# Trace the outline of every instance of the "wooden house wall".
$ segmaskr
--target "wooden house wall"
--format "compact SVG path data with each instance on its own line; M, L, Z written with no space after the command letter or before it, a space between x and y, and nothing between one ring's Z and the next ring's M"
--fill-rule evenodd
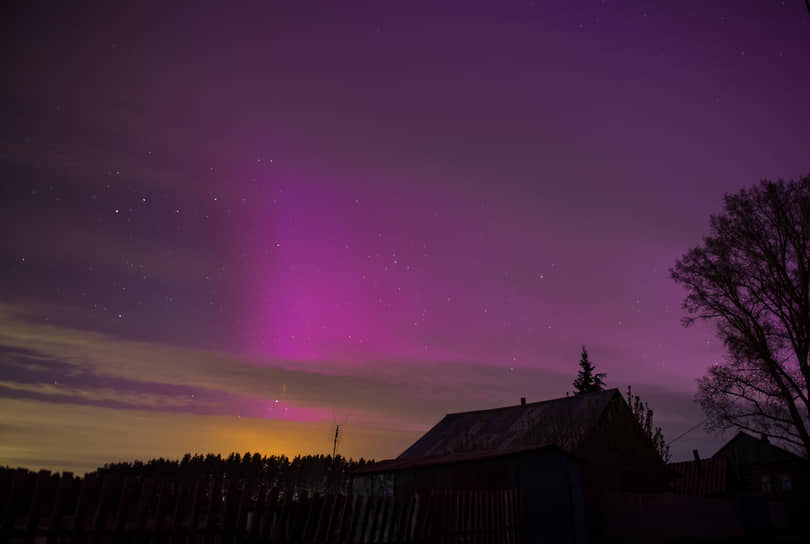
M526 530L549 537L549 541L584 542L585 515L581 465L570 457L558 451L538 451L468 462L418 467L390 473L385 476L393 478L394 496L406 497L414 493L423 493L433 489L473 490L478 489L519 489L526 492Z
M492 458L461 462L419 466L388 472L359 474L355 476L353 484L354 493L374 495L393 495L400 498L442 489L465 490L500 489L519 489L526 492L527 528L553 537L550 541L582 542L584 535L584 524L585 514L582 469L580 462L559 450L539 450Z

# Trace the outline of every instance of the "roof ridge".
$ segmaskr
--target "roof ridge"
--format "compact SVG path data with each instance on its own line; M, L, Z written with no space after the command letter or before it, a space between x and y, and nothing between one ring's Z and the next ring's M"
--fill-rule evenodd
M612 392L619 392L618 388L610 388L602 391L562 397L558 397L524 404L511 405L485 409L463 411L446 413L444 417L465 414L472 414L486 412L492 412L502 410L514 409L514 408L534 406L565 400L566 401L577 399L587 396L603 395Z
M730 439L713 454L710 458L718 457L734 442L741 439L747 439L759 443L762 439L742 430L740 430ZM800 455L773 443L767 441L763 443L769 447L769 448L777 450L784 454L786 454L800 460L805 460L805 458Z

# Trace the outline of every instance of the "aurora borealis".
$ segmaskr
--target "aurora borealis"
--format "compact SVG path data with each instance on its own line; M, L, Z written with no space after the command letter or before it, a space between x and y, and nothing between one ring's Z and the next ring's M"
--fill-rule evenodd
M327 453L337 422L345 429L339 452L351 457L394 457L446 413L566 395L583 343L611 388L631 385L652 407L669 440L704 418L692 400L696 379L724 352L709 326L680 327L682 293L667 269L707 231L709 215L720 210L723 195L767 178L796 178L810 169L810 17L802 1L789 2L365 2L195 3L184 6L17 2L3 8L5 82L0 140L0 464L84 471L110 461L198 452ZM672 445L676 461L696 448L711 453L723 440L697 430Z

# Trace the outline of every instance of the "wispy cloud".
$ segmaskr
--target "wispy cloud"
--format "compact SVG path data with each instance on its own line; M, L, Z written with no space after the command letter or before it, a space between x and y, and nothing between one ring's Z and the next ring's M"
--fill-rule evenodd
M33 321L23 308L5 305L0 307L0 346L7 368L2 385L7 391L45 397L70 398L77 402L103 402L149 409L163 407L195 412L199 411L249 415L283 419L296 419L296 413L305 411L311 420L349 417L356 421L399 429L423 428L447 411L516 400L511 398L514 386L523 380L536 385L534 394L550 396L561 393L567 378L552 372L513 370L479 364L394 361L370 361L349 368L335 363L272 360L155 343L125 340L101 333L81 331Z
M244 441L256 431L236 430L246 425L251 429L265 425L281 425L285 432L275 437L287 444L307 444L315 438L301 439L302 430L313 425L324 435L318 443L326 444L327 428L341 422L364 437L355 441L368 449L354 451L365 456L394 455L448 412L485 408L517 403L516 390L533 400L562 396L570 387L569 375L548 371L464 363L397 361L371 361L346 367L342 362L274 360L162 344L126 340L105 334L76 330L34 321L23 307L0 304L0 357L4 361L0 378L0 399L7 403L27 403L41 411L59 405L59 411L96 410L87 421L130 413L155 421L171 413L172 418L195 417L195 426L214 426L230 437L222 445ZM694 425L700 415L689 394L634 383L634 387L656 410L656 422L667 424L665 430L670 438ZM150 424L151 432L172 433L165 422ZM700 433L699 443L710 449L717 440ZM379 442L392 433L400 438L397 444ZM674 449L678 457L684 457L689 451ZM20 422L13 418L0 424L15 425ZM24 454L7 453L9 461ZM228 433L240 434L237 441ZM19 430L3 434L19 435Z

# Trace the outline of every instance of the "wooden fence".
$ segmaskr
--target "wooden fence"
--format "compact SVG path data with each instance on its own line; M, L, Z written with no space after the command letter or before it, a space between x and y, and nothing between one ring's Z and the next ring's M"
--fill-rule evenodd
M223 542L259 542L287 544L330 543L420 543L511 544L519 542L526 497L516 490L457 491L435 491L406 498L327 495L294 499L262 484L218 478L191 481L157 480L109 475L102 478L92 475L80 479L66 473L61 476L44 471L37 474L7 471L0 480L0 542Z
M612 542L621 541L625 543L686 540L690 539L723 542L735 541L747 537L754 541L781 542L795 533L788 525L784 503L759 496L728 498L709 498L667 493L642 493L614 492L604 494L594 506L594 529L600 538L592 538L592 542Z

